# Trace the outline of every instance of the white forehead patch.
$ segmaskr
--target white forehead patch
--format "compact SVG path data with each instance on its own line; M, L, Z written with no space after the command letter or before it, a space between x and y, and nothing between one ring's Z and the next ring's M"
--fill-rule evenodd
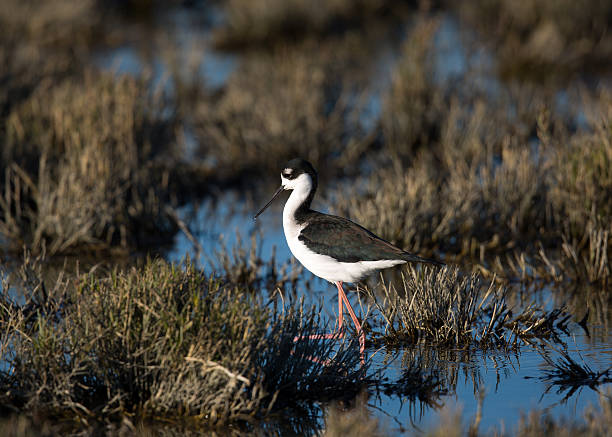
M291 175L289 174L292 174L293 170L292 168L291 168L285 168L283 171L283 173Z
M306 173L302 173L297 177L293 179L287 179L281 175L281 181L284 188L290 190L302 188L308 190L312 187L312 180L310 176Z

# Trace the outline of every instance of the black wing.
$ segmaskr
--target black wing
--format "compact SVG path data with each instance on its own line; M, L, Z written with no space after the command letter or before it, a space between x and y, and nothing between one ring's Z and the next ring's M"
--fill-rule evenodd
M410 254L380 238L361 226L347 219L341 217L317 213L306 221L306 226L301 230L299 238L308 248L318 253L328 255L342 262L370 261L400 259L410 261L405 257Z

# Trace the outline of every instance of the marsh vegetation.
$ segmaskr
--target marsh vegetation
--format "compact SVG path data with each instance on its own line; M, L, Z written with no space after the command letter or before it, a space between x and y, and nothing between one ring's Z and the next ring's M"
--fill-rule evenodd
M561 406L574 399L582 416L565 417L538 407L504 426L516 435L604 435L612 423L609 363L612 334L612 89L606 75L610 70L612 8L601 2L490 1L471 2L309 1L126 2L5 0L0 7L0 244L3 259L0 295L0 429L13 435L182 433L380 435L408 432L429 414L442 415L441 425L428 427L430 435L488 435L499 422L486 408L528 356L537 355L540 368L525 364L527 375ZM275 184L283 162L298 155L312 162L321 175L318 207L351 218L397 246L446 262L444 270L408 265L357 285L350 299L359 299L370 357L363 367L351 332L343 342L293 341L294 337L331 328L329 295L321 304L321 285L288 259L274 221L255 228L240 215ZM395 418L384 398L408 404L409 422ZM463 414L449 405L451 397L480 406ZM599 405L587 407L583 392L599 392ZM221 249L212 244L215 226L225 239ZM495 374L493 388L480 368ZM199 214L201 204L211 209L208 219ZM585 359L576 349L592 347Z

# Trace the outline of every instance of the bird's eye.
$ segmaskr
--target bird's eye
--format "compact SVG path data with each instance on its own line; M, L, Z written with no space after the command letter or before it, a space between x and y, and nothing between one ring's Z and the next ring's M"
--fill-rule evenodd
M293 179L294 177L293 173L291 172L283 172L282 175L284 178L289 179Z

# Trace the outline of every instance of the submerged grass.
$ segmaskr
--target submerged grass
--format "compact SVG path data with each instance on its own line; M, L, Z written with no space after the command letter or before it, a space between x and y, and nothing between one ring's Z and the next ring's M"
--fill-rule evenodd
M1 322L2 328L1 347L3 367L0 373L4 411L29 411L47 417L62 418L78 429L125 422L191 420L206 426L255 421L274 411L324 399L355 395L362 383L368 367L360 367L356 346L351 343L332 349L332 345L314 341L293 342L294 336L318 331L320 319L317 312L293 306L278 314L250 291L203 274L188 263L180 267L161 261L148 261L143 267L121 272L116 270L107 275L86 274L74 280L59 280L50 286L39 280L27 264L21 271L29 280L12 289L6 278L2 288ZM312 360L312 356L327 361L327 365Z

